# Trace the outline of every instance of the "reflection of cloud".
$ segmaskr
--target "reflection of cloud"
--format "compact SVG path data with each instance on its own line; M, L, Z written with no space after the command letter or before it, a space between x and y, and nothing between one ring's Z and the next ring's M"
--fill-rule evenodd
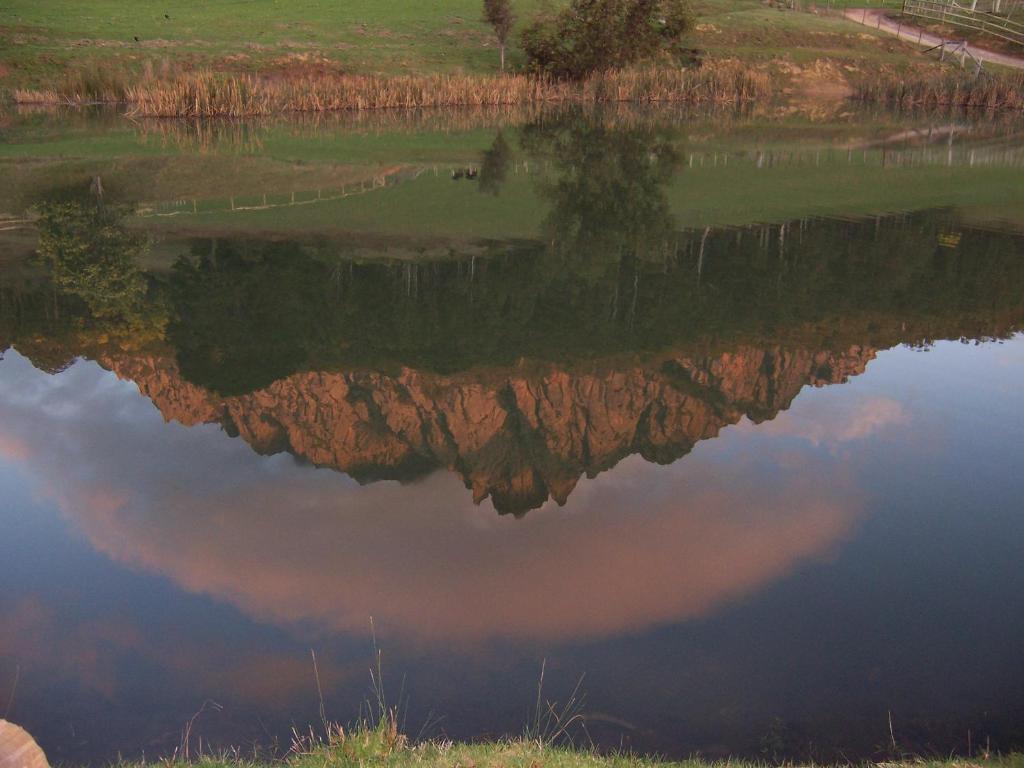
M11 436L0 433L0 457L11 461L26 460L29 456L29 451L23 442Z
M240 647L222 637L192 636L187 632L168 633L158 626L144 626L116 614L96 615L84 621L66 612L66 606L45 604L42 598L22 597L11 603L0 601L0 659L11 659L30 676L43 669L51 677L76 679L79 685L113 699L126 677L131 678L131 659L142 657L155 662L174 676L176 685L186 681L198 689L229 691L243 700L270 701L291 695L305 695L310 690L311 666L308 658L268 649ZM345 665L334 662L318 670L323 685L334 686L345 680L364 680L367 666L362 662Z
M0 624L0 656L11 656L30 669L36 667L50 669L62 675L74 675L83 685L109 696L113 694L115 673L112 655L102 653L101 649L130 642L131 633L122 634L106 623L87 623L76 627L72 630L61 622L54 609L35 599L25 597L10 605L1 603L3 620Z
M311 620L335 631L365 631L371 615L379 627L422 640L465 641L494 637L566 639L631 631L700 615L785 575L804 559L825 554L848 530L860 506L846 479L827 455L809 450L800 466L792 469L739 452L722 460L696 453L671 467L657 467L634 457L580 487L563 510L545 509L517 522L475 508L456 476L441 472L407 487L386 481L362 488L336 472L299 466L287 456L259 457L211 427L188 428L163 423L158 413L127 384L110 385L111 377L92 364L80 363L49 381L20 358L4 362L4 378L14 382L0 394L0 421L28 447L23 463L41 493L53 499L95 547L118 561L166 575L184 588L230 602L257 618L275 621Z
M802 438L815 445L832 446L868 438L890 427L907 425L910 419L902 404L889 398L877 396L860 399L852 398L819 398L808 403L799 409L780 413L775 420L756 427L749 422L743 424L744 429L755 429L760 433L772 436L788 436Z

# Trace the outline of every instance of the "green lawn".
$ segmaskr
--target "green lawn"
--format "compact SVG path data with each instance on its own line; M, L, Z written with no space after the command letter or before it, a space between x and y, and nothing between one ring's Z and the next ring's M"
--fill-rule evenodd
M878 5L887 0L839 0L829 5L823 0L816 5L800 0L806 11L795 11L769 5L759 0L692 0L699 22L696 43L714 56L734 56L747 60L773 60L783 56L798 63L823 58L855 63L863 61L878 64L885 63L901 65L917 61L918 57L913 47L892 37L840 18L838 9L843 5Z
M211 68L227 71L294 72L347 72L393 74L407 72L496 72L498 52L489 28L481 20L481 0L219 0L215 3L204 0L3 0L0 4L0 87L40 87L59 79L68 66L86 67L99 60L129 74L150 66L153 70ZM785 55L799 62L823 57L901 63L913 60L912 48L831 15L778 9L757 0L693 0L699 23L691 43L713 55L762 60ZM514 0L520 28L536 10L542 0ZM511 68L521 67L524 58L514 42L508 53Z
M409 71L496 71L499 57L488 27L481 20L480 0L266 0L174 0L87 0L5 0L0 7L0 60L18 82L43 82L68 64L103 59L136 69L147 59L159 66L165 57L177 65L234 69L317 69L390 73ZM538 0L517 0L516 7L521 18L533 12Z

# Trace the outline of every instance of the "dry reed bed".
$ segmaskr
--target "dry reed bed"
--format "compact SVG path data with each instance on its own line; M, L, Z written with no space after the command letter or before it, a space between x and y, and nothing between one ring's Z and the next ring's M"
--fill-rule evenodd
M493 107L544 103L665 102L711 103L739 103L765 98L772 92L768 75L735 62L720 62L693 69L646 68L601 73L581 82L558 81L521 75L496 76L440 75L386 77L364 76L321 76L269 81L246 75L227 76L206 72L181 75L167 81L147 80L120 90L63 88L49 91L15 91L17 103L76 104L106 102L129 103L131 115L154 117L252 117L291 112L314 113L335 111L448 107Z
M863 81L856 86L854 95L865 101L882 102L904 108L980 108L990 110L1024 110L1024 75L987 75L971 78L952 73L938 76L917 74L899 76L894 74Z

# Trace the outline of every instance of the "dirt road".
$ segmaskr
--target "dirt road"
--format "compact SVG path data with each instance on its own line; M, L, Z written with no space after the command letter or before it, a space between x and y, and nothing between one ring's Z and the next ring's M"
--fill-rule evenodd
M924 47L938 46L945 40L941 37L906 24L901 25L886 16L883 11L876 9L847 9L844 14L847 19L897 36L901 39L920 44ZM970 44L966 47L974 57L984 62L1024 70L1024 57L1017 57L992 51Z

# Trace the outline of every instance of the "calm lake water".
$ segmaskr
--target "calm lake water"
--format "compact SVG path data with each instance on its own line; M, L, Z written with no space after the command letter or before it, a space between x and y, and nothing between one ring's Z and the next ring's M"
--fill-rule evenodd
M408 733L469 739L519 733L534 719L538 686L559 711L577 690L578 742L678 755L835 759L1024 748L1024 142L1018 125L849 112L828 117L616 112L601 114L415 114L268 123L136 123L114 114L9 114L0 121L0 710L33 732L55 763L171 754L191 721L189 748L287 749L294 728L358 717L379 662L387 700L401 708Z

